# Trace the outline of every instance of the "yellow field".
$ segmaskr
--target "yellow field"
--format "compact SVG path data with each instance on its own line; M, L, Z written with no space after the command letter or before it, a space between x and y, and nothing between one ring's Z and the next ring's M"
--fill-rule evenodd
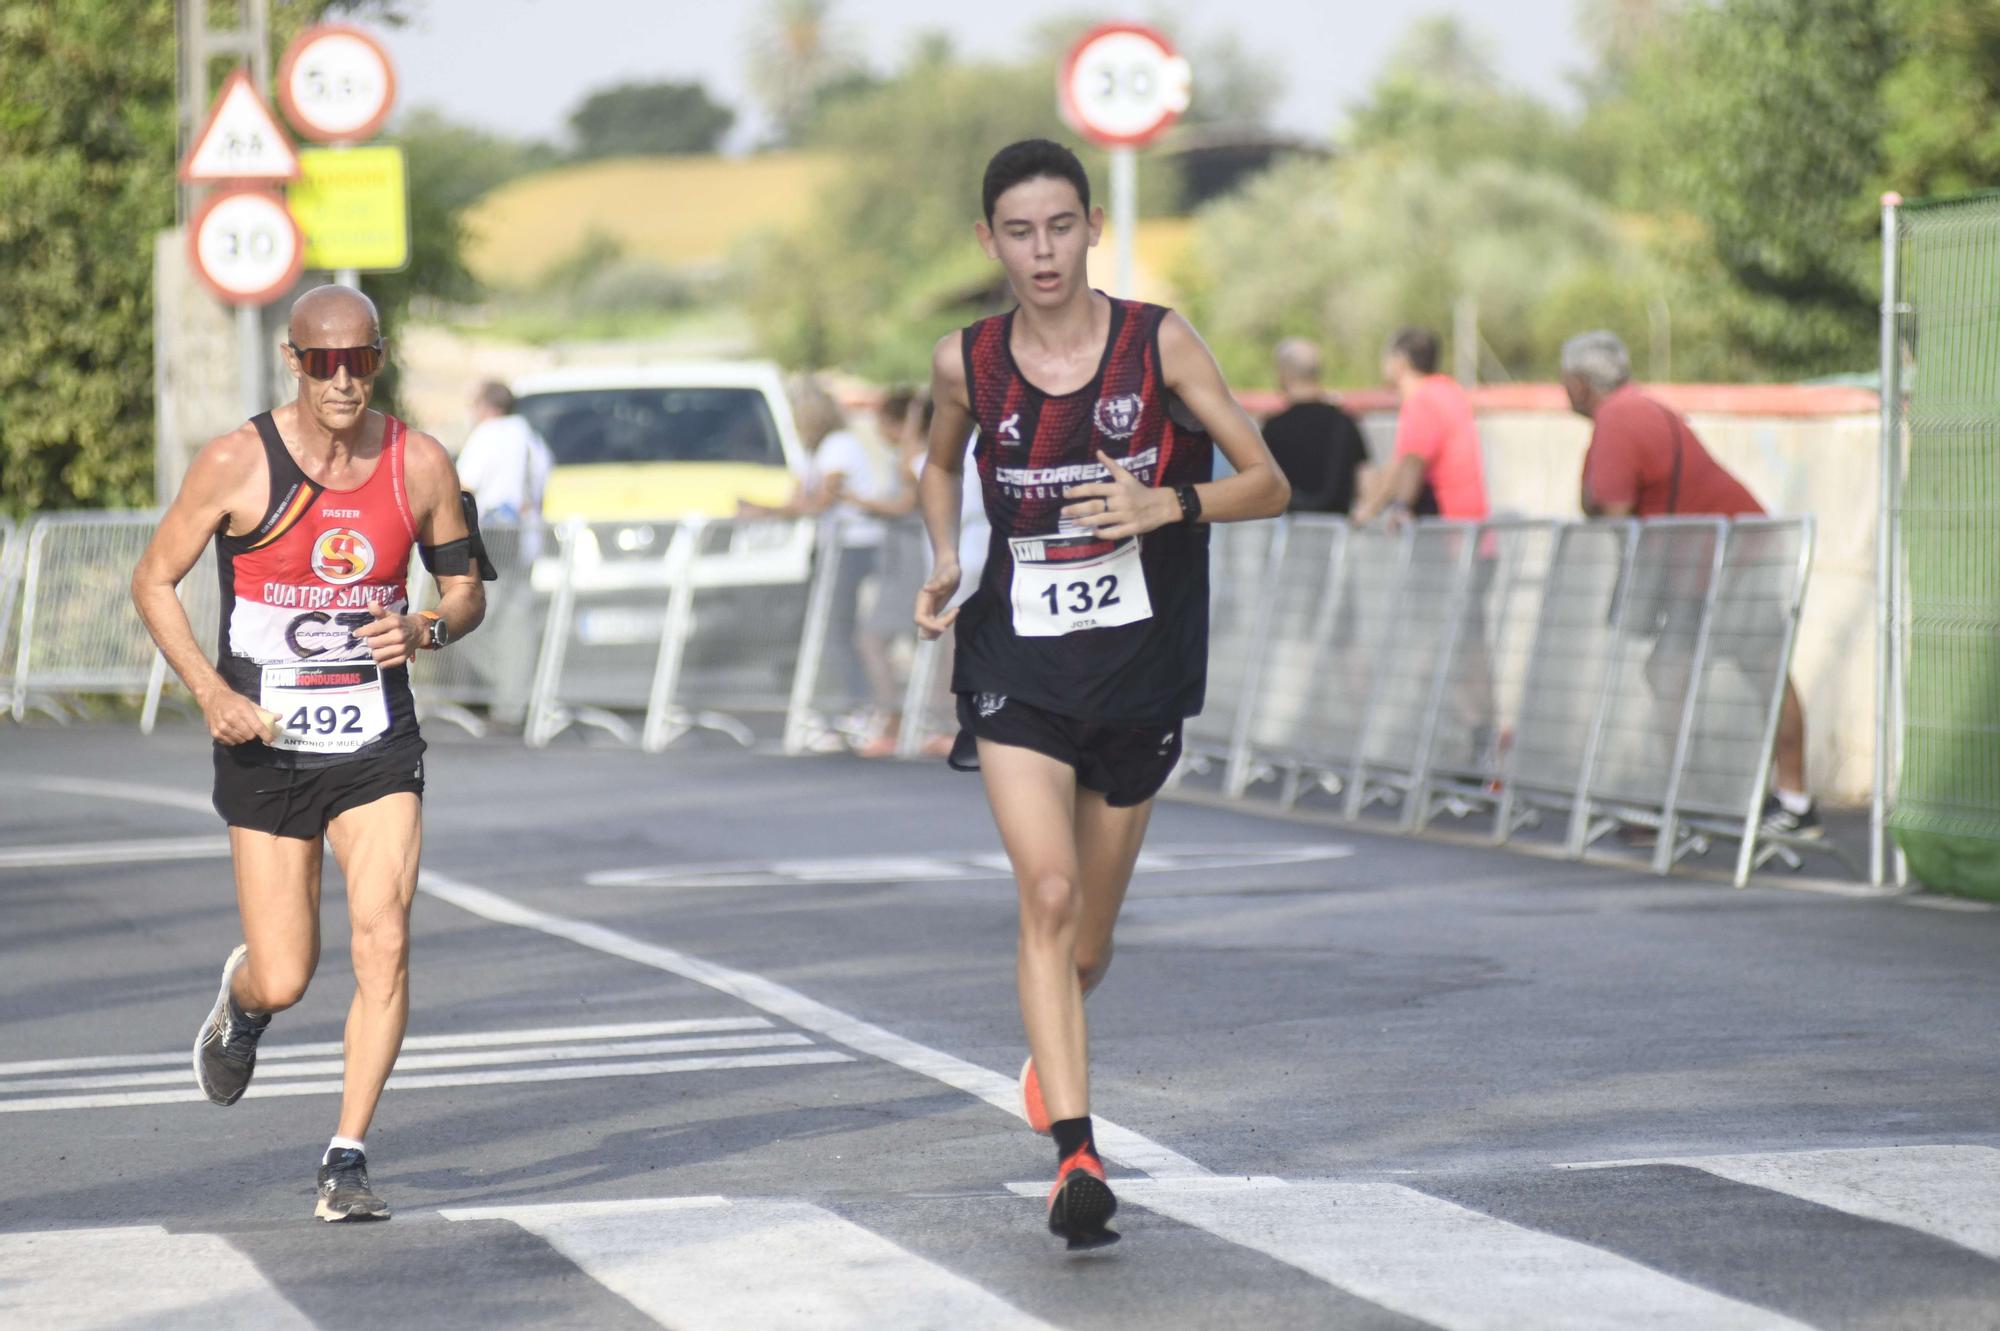
M694 157L623 158L558 168L509 182L478 202L467 215L472 234L467 263L481 281L497 289L530 285L551 267L578 252L595 230L616 240L626 254L674 269L708 267L724 261L735 242L758 229L791 225L808 217L814 195L839 167L835 157L798 153L768 153L746 158ZM1171 302L1173 271L1192 238L1192 222L1183 218L1149 218L1138 225L1137 296ZM1108 283L1113 273L1110 230L1093 264L1100 284Z
M768 226L784 226L805 216L815 193L838 166L834 159L806 154L774 153L736 159L709 157L615 159L559 168L510 182L477 203L467 215L472 237L467 258L474 275L493 287L518 287L531 283L553 265L577 252L594 230L615 239L627 254L675 269L721 263L739 237Z

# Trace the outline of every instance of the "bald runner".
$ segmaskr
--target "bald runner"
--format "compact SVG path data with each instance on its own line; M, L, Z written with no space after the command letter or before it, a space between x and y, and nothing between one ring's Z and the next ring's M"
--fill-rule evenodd
M252 1080L259 1040L275 1015L301 1000L318 964L322 848L330 844L346 885L356 987L345 1030L343 1092L337 1125L318 1168L316 1216L327 1221L387 1219L391 1211L368 1181L365 1137L401 1045L408 1016L408 924L421 850L424 749L408 681L408 663L419 650L442 650L480 624L486 600L475 562L475 538L451 459L437 440L370 406L386 353L375 305L350 287L321 286L294 304L282 356L297 382L296 398L204 445L132 576L132 596L156 644L200 706L214 741L214 805L228 826L242 936L222 967L219 990L194 1039L194 1069L199 1087L216 1105L234 1105ZM175 590L213 540L220 581L222 620L212 662L198 642ZM412 614L406 597L412 551L419 552L442 592L436 610Z

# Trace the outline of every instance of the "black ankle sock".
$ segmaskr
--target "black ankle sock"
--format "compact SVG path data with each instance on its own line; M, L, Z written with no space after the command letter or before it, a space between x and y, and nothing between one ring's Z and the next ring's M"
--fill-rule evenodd
M1091 1117L1085 1116L1051 1122L1051 1130L1056 1146L1059 1164L1065 1161L1079 1149L1088 1146L1092 1154L1096 1155Z

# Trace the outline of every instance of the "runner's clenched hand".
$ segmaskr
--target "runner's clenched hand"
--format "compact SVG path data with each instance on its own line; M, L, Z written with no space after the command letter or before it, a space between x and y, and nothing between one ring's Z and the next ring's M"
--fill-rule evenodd
M423 621L418 616L394 614L378 603L371 600L367 607L374 619L354 631L355 635L367 645L377 667L387 668L406 664L416 654Z
M1096 455L1110 473L1110 480L1069 487L1063 512L1066 521L1093 529L1101 538L1117 540L1150 532L1180 520L1180 503L1172 491L1144 484L1102 450Z
M945 609L958 590L962 575L958 561L954 558L936 564L930 576L918 593L915 606L915 619L921 639L935 640L954 623L958 615L958 608Z

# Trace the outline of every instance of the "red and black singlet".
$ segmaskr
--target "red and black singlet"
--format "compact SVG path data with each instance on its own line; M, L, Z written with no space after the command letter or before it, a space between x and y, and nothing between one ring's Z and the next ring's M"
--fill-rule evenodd
M222 604L217 668L233 689L281 714L279 746L253 742L230 750L239 760L288 767L322 766L422 744L405 667L378 671L356 629L370 621L369 602L406 614L410 554L418 539L405 478L406 424L386 416L380 458L366 482L350 490L332 490L310 480L299 467L268 412L252 420L262 441L270 480L268 507L255 529L241 536L215 535Z
M1060 396L1041 391L1022 374L1010 349L1014 313L986 319L964 330L962 346L969 398L979 433L975 454L993 537L980 586L960 611L953 685L955 692L1003 694L1060 715L1103 724L1138 725L1177 720L1201 711L1206 679L1209 595L1207 526L1172 525L1120 543L1065 523L1060 514L1071 487L1109 479L1096 455L1101 449L1148 486L1173 487L1212 479L1213 441L1193 415L1166 387L1157 333L1169 311L1159 306L1113 299L1107 341L1096 376L1082 388Z

